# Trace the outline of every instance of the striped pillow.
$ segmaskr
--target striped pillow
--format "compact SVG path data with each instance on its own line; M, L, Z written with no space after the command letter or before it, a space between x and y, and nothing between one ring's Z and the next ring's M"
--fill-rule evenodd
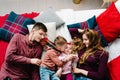
M69 32L71 36L71 38L78 37L79 38L83 37L80 35L82 34L78 32L78 29L83 29L83 30L87 28L93 29L97 31L101 39L101 43L103 47L108 46L108 43L104 37L104 36L100 30L98 24L97 26L96 17L94 16L92 17L87 20L83 22L71 24L67 25Z
M67 25L68 29L73 28L86 29L87 28L94 29L97 25L96 20L96 16L94 14L94 16L85 21L76 23L70 24Z
M12 37L15 33L19 33L24 34L24 35L29 33L28 28L27 30L27 25L32 24L36 23L35 22L34 20L28 18L22 17L24 16L19 15L12 11L9 15L4 24L0 29L0 39L4 40L9 42Z

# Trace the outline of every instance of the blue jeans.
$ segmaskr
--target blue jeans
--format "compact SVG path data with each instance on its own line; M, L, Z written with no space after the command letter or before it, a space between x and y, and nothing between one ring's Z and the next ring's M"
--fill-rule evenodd
M82 76L78 77L75 76L75 80L93 80L89 78L87 78Z
M12 80L8 77L3 80Z
M40 67L40 76L41 80L60 80L59 77L58 78L55 74L55 71L53 71L48 68L44 67Z

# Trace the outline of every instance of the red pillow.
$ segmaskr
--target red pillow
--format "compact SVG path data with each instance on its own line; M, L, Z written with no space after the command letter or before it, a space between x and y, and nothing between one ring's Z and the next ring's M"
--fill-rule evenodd
M120 80L120 56L118 56L118 57L114 59L108 63L108 68L110 72L108 73L110 73L110 77L111 79L109 80Z
M2 40L0 40L0 68L1 70L1 66L4 61L5 55L5 54L8 44L9 43Z
M116 39L120 34L120 14L115 5L113 1L112 4L105 10L107 11L105 11L97 17L97 20L96 20L101 31L105 38L108 43Z
M33 13L26 13L20 14L23 16L27 18L33 19L34 18L38 16L40 14L36 12L31 12Z
M1 28L8 16L8 14L3 15L5 16L0 16L0 28Z

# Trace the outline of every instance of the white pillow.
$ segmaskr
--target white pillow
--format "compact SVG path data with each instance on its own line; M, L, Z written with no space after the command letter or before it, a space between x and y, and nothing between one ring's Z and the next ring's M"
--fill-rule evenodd
M52 8L49 8L44 11L43 12L43 13L33 19L37 22L39 22L37 21L45 23L48 22L56 22L56 28L59 28L64 24L66 23L62 20L63 19L59 17Z
M117 10L118 8L119 13L120 11L120 0L119 0L115 3Z
M109 55L109 61L110 61L118 57L119 55L120 57L120 38L117 38L117 39L110 43L109 44L106 48L105 46L106 51L108 51Z
M46 26L48 30L47 32L48 38L50 41L54 41L54 40L56 36L56 22L50 22L48 23L44 23ZM30 33L33 27L33 25L27 25L29 31Z

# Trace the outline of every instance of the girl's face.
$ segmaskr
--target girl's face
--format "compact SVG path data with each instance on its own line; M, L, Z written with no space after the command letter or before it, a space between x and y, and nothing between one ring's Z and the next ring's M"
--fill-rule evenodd
M68 44L66 50L65 48L65 53L68 54L70 54L72 51L72 45L70 44Z
M82 39L83 37L83 42L87 48L89 46L90 42L87 36L85 35L87 34L83 34Z

